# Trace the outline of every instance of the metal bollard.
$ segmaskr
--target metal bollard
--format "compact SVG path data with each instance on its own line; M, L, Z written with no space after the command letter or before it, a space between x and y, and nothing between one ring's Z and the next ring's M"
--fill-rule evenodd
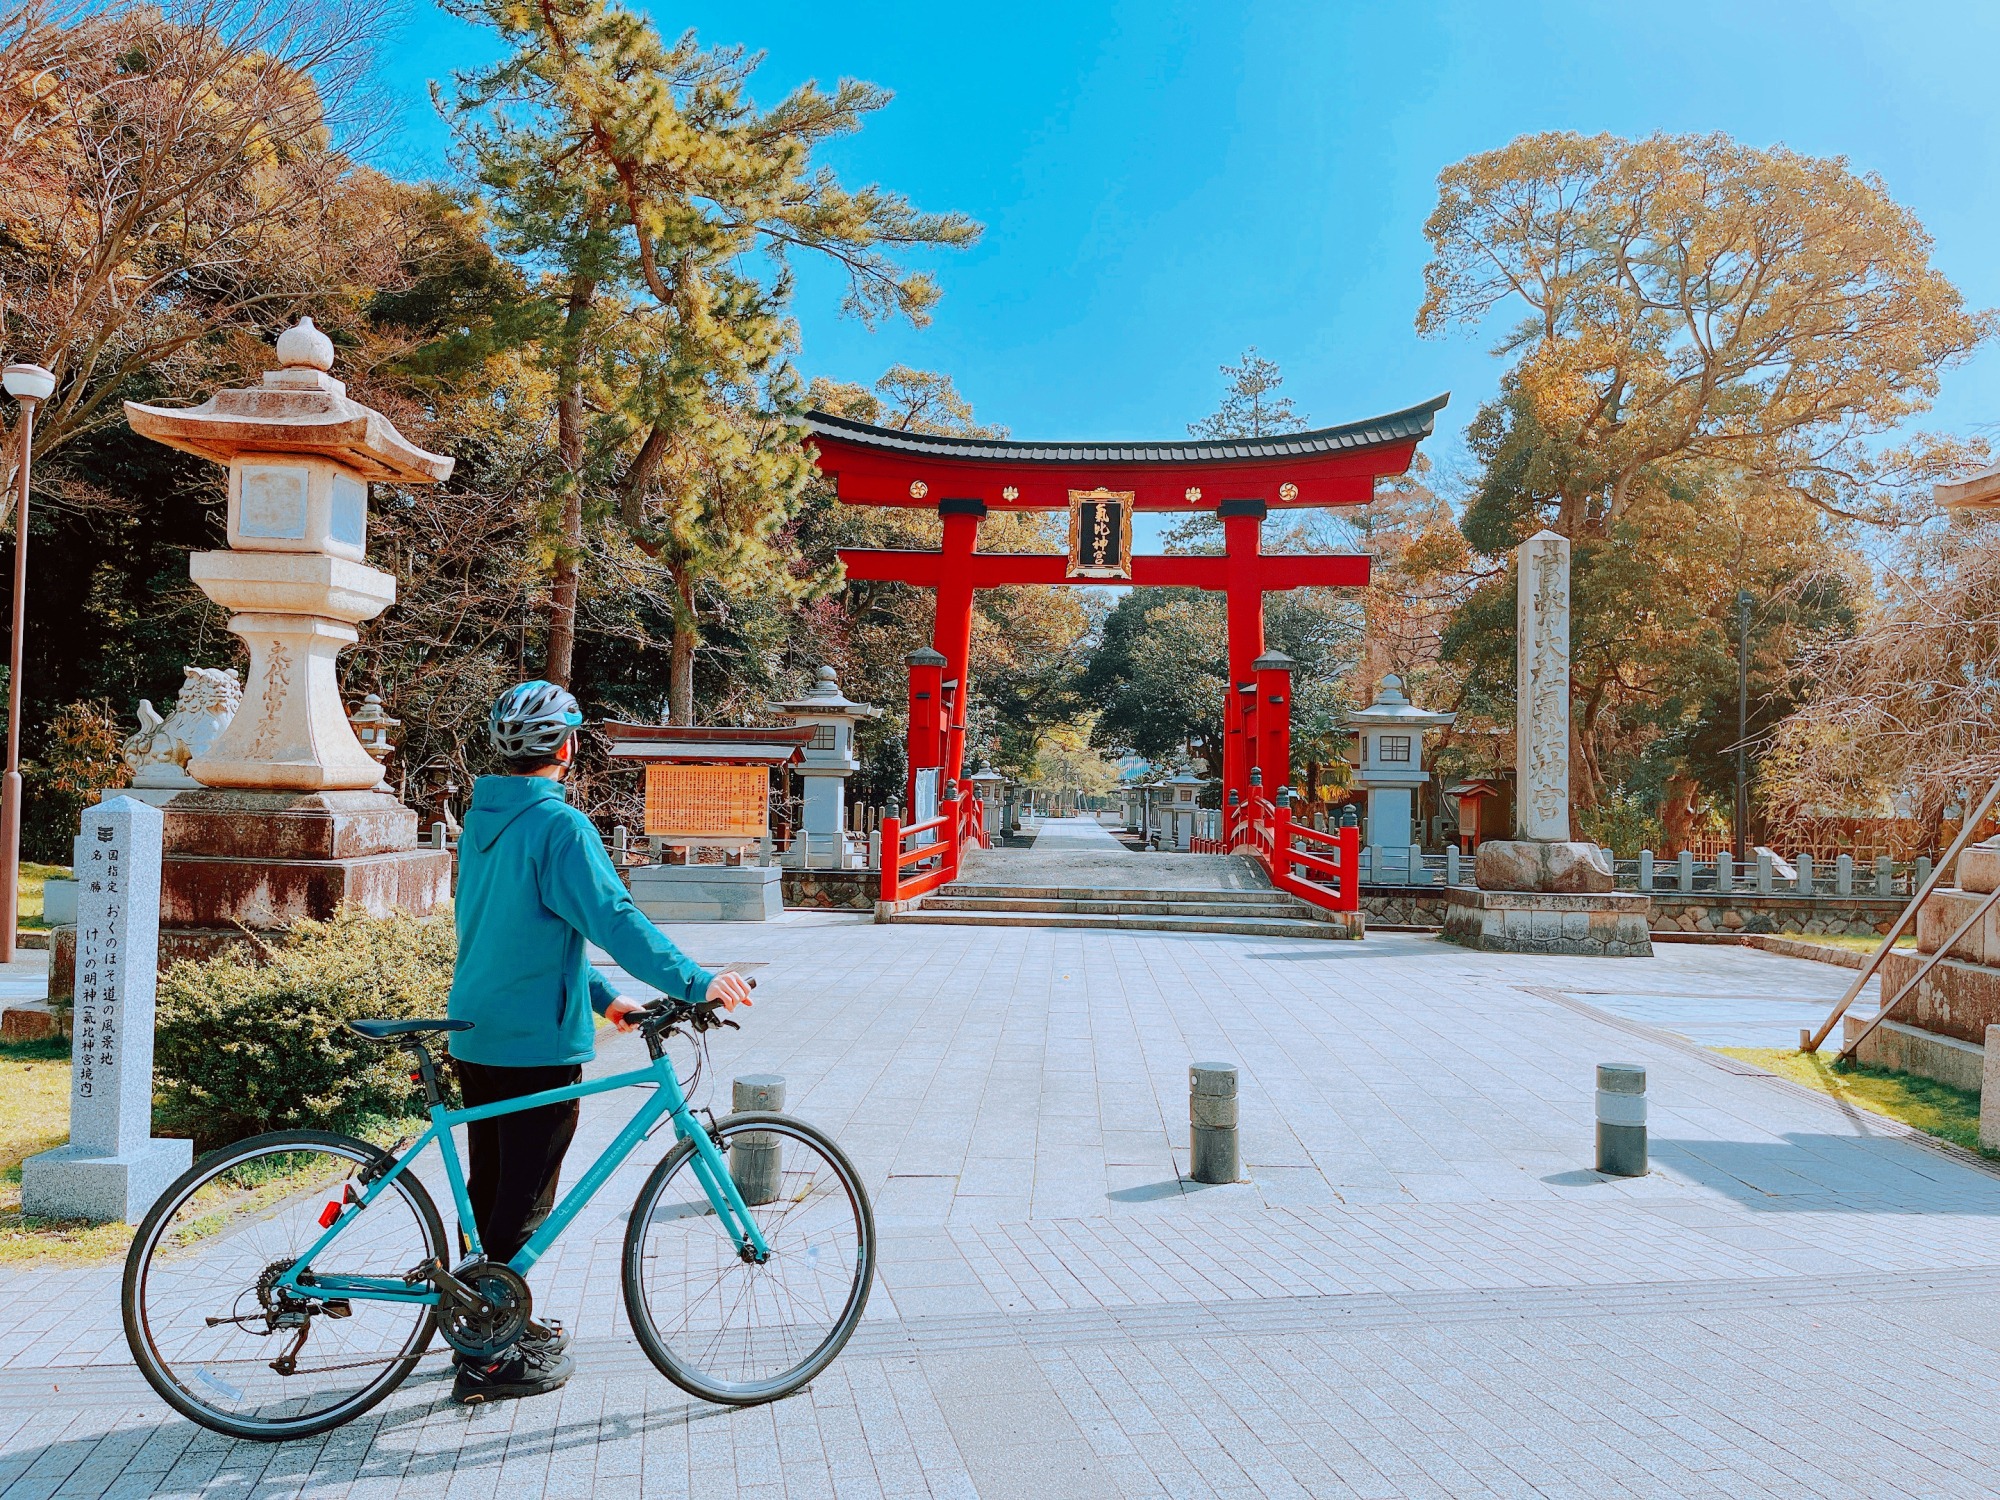
M1609 1063L1596 1066L1596 1170L1603 1174L1630 1177L1645 1176L1648 1170L1648 1151L1644 1068L1635 1064Z
M781 1171L781 1145L777 1136L759 1133L739 1136L731 1144L729 1162L731 1175L746 1205L755 1206L772 1202L778 1196ZM777 1075L746 1075L733 1080L732 1105L736 1113L783 1110L786 1080Z
M1191 1179L1204 1184L1232 1183L1239 1179L1237 1092L1237 1073L1234 1065L1220 1062L1196 1062L1190 1065Z

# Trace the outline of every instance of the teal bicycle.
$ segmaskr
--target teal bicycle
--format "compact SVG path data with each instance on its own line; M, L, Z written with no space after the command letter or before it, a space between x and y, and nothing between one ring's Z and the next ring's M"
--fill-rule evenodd
M428 1105L429 1129L394 1152L330 1132L292 1131L255 1136L207 1155L169 1188L140 1225L126 1262L121 1305L128 1342L142 1374L168 1404L197 1423L233 1437L277 1442L321 1433L366 1412L410 1376L437 1333L465 1356L487 1360L518 1341L533 1317L527 1273L634 1151L668 1122L676 1141L642 1185L626 1223L622 1263L623 1296L635 1335L655 1366L685 1392L718 1403L754 1406L803 1388L837 1356L863 1314L877 1257L872 1211L858 1174L839 1147L816 1128L778 1112L714 1116L692 1110L665 1046L677 1034L695 1040L697 1082L709 1030L734 1024L710 1005L660 1000L637 1020L652 1061L645 1068L473 1109L446 1109L429 1042L470 1022L399 1020L348 1023L366 1041L410 1049ZM649 1088L651 1094L518 1254L505 1263L487 1259L478 1243L453 1126L623 1088ZM436 1144L467 1252L453 1258L438 1210L411 1163Z

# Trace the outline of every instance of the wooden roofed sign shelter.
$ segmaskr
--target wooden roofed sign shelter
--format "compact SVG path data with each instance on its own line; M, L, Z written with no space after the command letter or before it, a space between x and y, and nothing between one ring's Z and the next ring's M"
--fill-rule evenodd
M848 578L859 581L893 581L936 590L932 646L911 656L907 807L914 807L919 777L928 771L945 790L963 780L973 594L983 587L1075 584L1194 587L1226 597L1229 700L1224 707L1223 779L1228 847L1268 847L1270 829L1254 826L1289 778L1289 659L1265 650L1263 595L1303 587L1361 587L1370 580L1366 555L1272 555L1261 552L1261 525L1272 509L1359 506L1372 500L1377 479L1406 472L1448 395L1401 411L1334 427L1257 438L1153 442L1024 442L915 434L815 412L807 420L819 465L845 504L935 510L944 526L939 550L841 549ZM1132 555L1131 520L1138 510L1174 515L1210 512L1222 519L1226 548L1221 556ZM992 512L1012 510L1069 512L1069 552L1065 554L997 554L978 551L979 523ZM1350 863L1340 905L1352 910L1359 894ZM1285 886L1290 862L1279 861L1272 876Z

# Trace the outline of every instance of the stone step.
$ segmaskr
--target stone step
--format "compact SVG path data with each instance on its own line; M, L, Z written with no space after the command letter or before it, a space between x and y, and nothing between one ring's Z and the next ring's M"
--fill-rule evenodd
M1230 889L1046 887L989 884L959 881L942 887L936 894L947 897L1046 900L1165 901L1181 903L1222 903L1265 902L1306 904L1272 888Z
M943 911L918 908L888 917L889 922L1027 928L1069 928L1197 933L1280 938L1337 939L1350 936L1348 928L1338 920L1294 919L1230 916L1195 917L1116 915L1038 911Z
M1000 911L1111 915L1201 917L1237 917L1294 920L1316 920L1310 908L1289 901L1249 900L1238 902L1184 902L1168 899L1135 900L1026 898L1014 897L932 895L921 899L922 910L966 912Z

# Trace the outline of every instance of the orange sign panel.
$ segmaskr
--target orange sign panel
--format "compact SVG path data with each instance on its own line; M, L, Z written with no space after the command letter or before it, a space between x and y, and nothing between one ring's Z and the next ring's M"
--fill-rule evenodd
M768 826L768 771L764 766L690 765L647 765L645 769L645 831L648 836L671 837L709 836L724 839L761 839Z

